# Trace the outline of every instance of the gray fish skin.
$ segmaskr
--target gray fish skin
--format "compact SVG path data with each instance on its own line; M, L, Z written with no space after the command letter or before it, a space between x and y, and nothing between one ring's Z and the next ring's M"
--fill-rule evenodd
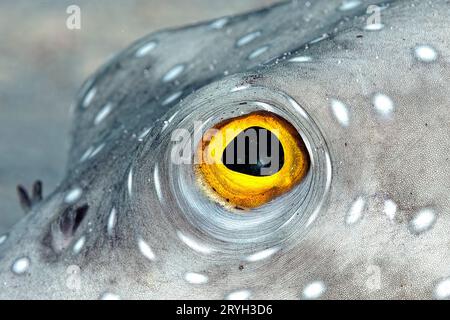
M319 298L324 299L429 299L450 297L450 235L450 161L450 80L449 1L380 1L382 29L366 31L367 7L375 1L361 1L360 5L348 11L339 10L342 1L297 1L278 5L261 11L153 34L138 41L100 69L82 88L77 103L67 175L57 190L41 202L10 231L0 247L0 299L86 299L109 298L136 299L222 299L228 297L263 299ZM199 102L221 96L235 87L248 85L272 88L284 92L300 104L320 128L331 157L332 178L328 194L317 218L296 243L281 249L267 259L251 262L243 257L217 254L205 255L181 243L174 228L170 228L159 213L161 206L138 191L156 192L151 173L144 179L131 180L131 189L136 191L130 196L129 171L151 166L155 155L144 157L156 145L155 152L166 146L157 144L174 129L165 122L178 110L193 111ZM163 80L168 71L179 64L185 66L175 79ZM254 40L237 47L237 41L251 32L259 32ZM254 59L247 58L256 50L265 46L269 48ZM429 49L421 56L420 46L430 46L436 55L430 59ZM90 207L84 214L79 212L85 203ZM63 214L67 228L60 231ZM179 96L167 103L168 97L179 92ZM321 41L315 41L324 34L328 36ZM167 216L178 214L166 211Z

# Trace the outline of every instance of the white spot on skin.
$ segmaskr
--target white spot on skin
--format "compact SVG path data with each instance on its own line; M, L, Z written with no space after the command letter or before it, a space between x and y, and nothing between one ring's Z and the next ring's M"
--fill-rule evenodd
M450 299L450 278L446 278L446 279L441 280L437 285L434 291L434 295L436 299L444 300L445 299Z
M215 21L210 24L210 27L214 29L222 29L228 22L228 18L221 18Z
M207 255L213 252L213 249L200 243L192 238L185 235L181 232L177 230L177 235L182 242L195 251Z
M380 23L371 23L373 24L369 24L364 27L365 30L368 31L378 31L383 29L384 27L384 25Z
M331 185L331 180L332 170L331 159L329 153L325 153L326 167L327 178L326 181L326 190L329 190Z
M192 284L204 284L208 282L208 277L202 274L191 272L187 272L184 277L186 281Z
M238 290L240 291L235 291L231 293L226 296L226 300L248 300L250 297L251 296L251 292L248 290Z
M340 11L347 11L352 10L360 6L361 2L356 0L350 0L348 1L344 1L339 8Z
M148 260L153 261L157 258L156 257L154 253L150 247L142 238L138 239L138 246L140 251L142 255L148 259Z
M274 111L274 108L270 105L266 103L262 102L255 102L255 105L267 111L272 112ZM242 114L242 111L239 112Z
M110 236L112 236L114 232L114 230L116 223L116 218L117 212L115 208L113 207L108 218L107 227L107 231Z
M80 162L83 162L88 159L94 149L92 146L88 149L87 149L85 153L84 153L80 159Z
M248 58L249 59L251 60L256 58L265 52L269 49L269 46L264 46L262 47L257 49L250 54Z
M131 168L128 175L127 184L128 191L130 198L132 195L133 179L133 169Z
M97 91L96 88L93 88L89 90L84 99L82 104L84 108L88 108L91 103L93 100L95 96Z
M144 45L136 51L135 56L139 58L144 56L151 52L156 46L156 42L152 41Z
M94 124L97 125L101 123L111 112L113 107L112 103L108 103L101 109L97 115L94 120Z
M304 111L304 109L299 106L296 101L289 97L288 98L288 99L290 103L300 115L304 118L308 120L309 118L308 114Z
M6 235L1 235L0 238L0 245L1 245L7 240L8 236Z
M325 284L321 281L315 281L310 283L304 288L304 289L302 294L304 299L317 299L321 297L325 292L326 288Z
M15 262L13 264L11 269L13 273L17 274L18 275L25 273L28 270L31 263L30 259L27 257L22 257L15 260Z
M100 145L94 150L92 152L89 156L89 158L93 158L94 157L101 152L101 151L105 146L104 142L103 144Z
M182 94L182 91L178 92L177 92L167 97L162 103L163 106L167 105L173 102L179 98Z
M80 253L84 246L86 239L83 235L81 238L77 240L73 247L73 253L76 254Z
M331 108L334 115L337 120L343 127L347 127L349 124L349 113L348 109L346 105L340 101L336 100L332 100L331 104Z
M68 204L72 204L78 201L81 197L83 192L81 188L75 188L68 192L64 199L64 202Z
M386 200L384 204L384 213L392 222L395 218L396 213L397 209L397 206L395 202L391 200Z
M121 300L120 296L117 295L112 293L107 292L101 295L100 300Z
M420 211L419 211L409 223L410 229L413 233L418 234L422 233L430 229L434 224L436 220L436 215L434 211L430 209L424 209Z
M365 201L361 196L354 201L347 214L345 220L346 224L351 225L357 222L361 219L365 204Z
M311 43L308 44L315 44L324 40L328 38L330 36L327 34L323 34L323 35L309 42Z
M375 109L380 115L387 116L391 115L394 109L394 104L391 98L383 94L379 93L378 93L374 95L373 100L373 104L375 108Z
M255 253L245 258L246 261L251 262L259 261L270 257L274 254L280 249L278 248L269 248Z
M141 143L145 137L150 133L151 129L152 128L147 128L149 129L145 129L139 136L138 139Z
M236 44L238 48L239 47L240 47L248 44L253 41L261 35L261 33L260 31L256 31L245 35L238 40Z
M185 67L183 64L180 64L175 66L171 69L163 76L162 81L166 83L174 80L184 71Z
M308 56L298 56L300 57L296 57L289 60L291 62L296 62L301 63L308 62L312 61L312 58Z
M165 120L163 123L163 128L162 126L161 132L162 132L168 127L169 123L169 121Z
M163 197L162 196L161 188L159 176L159 172L158 165L156 165L154 169L154 180L155 190L157 194L159 200L162 201Z
M414 50L415 55L418 60L424 62L432 62L436 60L438 55L435 49L430 46L426 45L419 45L421 46L417 46Z
M171 116L167 121L170 123L172 122L175 117L179 112L180 111L177 111L172 115Z
M249 87L250 89L250 85L240 85L242 86L238 86L231 89L230 92L236 92L248 89Z

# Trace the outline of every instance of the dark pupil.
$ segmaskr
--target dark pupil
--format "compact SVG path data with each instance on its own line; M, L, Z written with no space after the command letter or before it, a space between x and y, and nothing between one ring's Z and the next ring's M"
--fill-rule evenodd
M284 153L282 145L276 136L268 130L261 127L256 126L248 128L243 131L226 147L222 156L222 161L227 168L233 171L253 176L269 176L278 172L284 164Z

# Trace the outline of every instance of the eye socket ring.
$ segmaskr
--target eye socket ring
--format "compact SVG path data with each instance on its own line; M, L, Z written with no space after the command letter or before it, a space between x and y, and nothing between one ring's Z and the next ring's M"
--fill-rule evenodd
M133 168L135 195L134 204L139 205L140 215L147 205L152 210L147 213L148 220L142 221L142 224L157 223L159 229L163 228L167 230L167 240L177 244L181 235L190 239L195 239L195 248L202 254L220 254L220 259L236 258L272 247L287 247L291 244L296 244L319 214L331 183L331 163L326 142L318 126L305 109L291 97L278 89L260 86L251 86L236 90L234 85L239 79L228 79L220 83L206 87L185 99L173 112L167 115L167 120L158 133L147 139ZM196 148L206 131L214 125L235 117L262 111L269 112L288 120L300 135L310 159L309 168L303 179L288 192L265 204L245 212L235 208L225 207L204 194L203 187L199 187L195 166ZM187 130L193 139L182 143L181 147L190 150L186 157L188 164L175 164L171 158L174 148L180 148L180 144L172 140L172 132L179 129Z

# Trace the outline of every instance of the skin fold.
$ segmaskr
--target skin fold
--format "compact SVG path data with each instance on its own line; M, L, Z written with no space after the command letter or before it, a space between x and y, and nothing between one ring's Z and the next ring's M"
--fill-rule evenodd
M0 298L7 299L199 299L247 298L256 299L443 299L450 297L449 207L450 203L450 112L450 43L448 38L450 5L448 1L333 1L288 1L260 11L152 34L136 42L108 62L84 84L77 98L67 176L51 195L32 206L31 210L4 238L0 245ZM235 91L243 97L255 96L265 102L274 90L292 98L314 122L322 142L312 147L328 151L331 174L315 219L307 228L291 237L272 237L271 233L251 245L243 239L233 243L214 239L197 243L201 233L196 225L183 216L188 210L184 202L213 201L199 191L193 199L183 199L171 186L177 175L170 175L169 164L161 157L168 150L171 133L183 123L183 115L201 115L204 102L219 114L222 99ZM292 209L288 195L274 200L273 204L281 213ZM197 230L191 239L186 230Z

